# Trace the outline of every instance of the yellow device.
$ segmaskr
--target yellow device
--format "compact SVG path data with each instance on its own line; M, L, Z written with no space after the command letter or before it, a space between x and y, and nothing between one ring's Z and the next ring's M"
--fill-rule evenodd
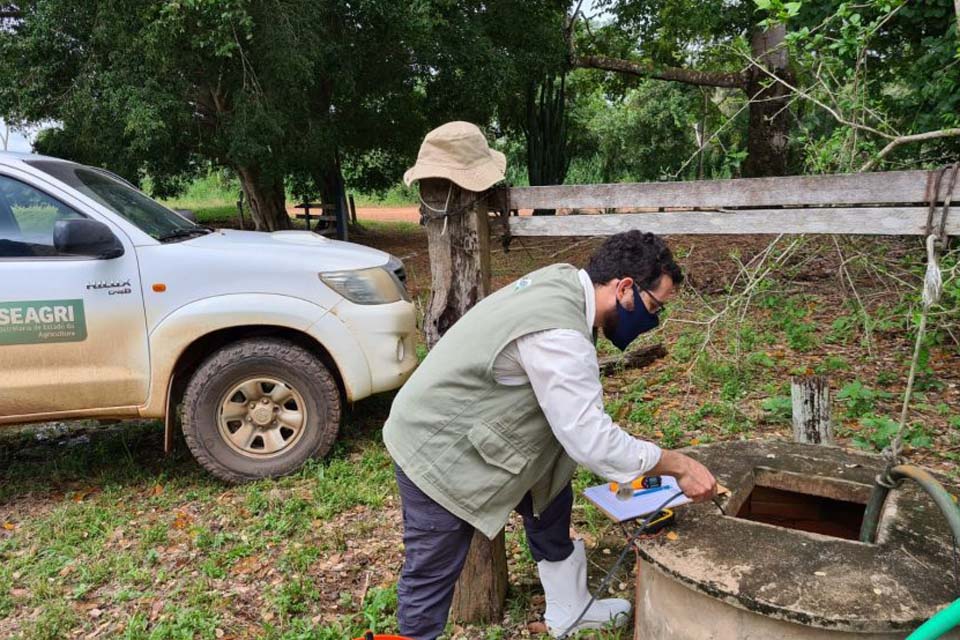
M658 532L664 528L671 525L675 522L675 512L671 509L661 509L656 515L647 525L641 534L653 534Z

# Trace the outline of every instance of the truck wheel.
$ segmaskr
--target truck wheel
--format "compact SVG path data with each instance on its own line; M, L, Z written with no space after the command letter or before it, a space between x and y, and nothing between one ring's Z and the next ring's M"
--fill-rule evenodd
M310 457L323 457L332 446L338 434L341 408L337 384L323 363L309 351L281 339L259 338L241 341L227 346L214 353L202 363L188 383L183 402L183 431L187 445L199 463L217 477L232 482L285 475L294 472Z

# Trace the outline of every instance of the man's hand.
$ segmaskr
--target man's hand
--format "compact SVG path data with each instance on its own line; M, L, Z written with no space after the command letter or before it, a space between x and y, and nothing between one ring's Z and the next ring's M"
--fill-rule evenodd
M703 502L709 500L716 496L717 488L717 483L715 478L705 466L688 456L669 450L663 450L660 461L648 474L653 475L668 475L673 476L677 479L679 487L688 498L695 502Z

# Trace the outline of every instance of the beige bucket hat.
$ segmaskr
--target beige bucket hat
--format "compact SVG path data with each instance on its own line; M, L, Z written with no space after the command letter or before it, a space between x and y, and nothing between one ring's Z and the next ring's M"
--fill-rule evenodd
M406 171L403 177L404 182L408 187L415 181L426 178L445 178L467 190L477 192L483 191L505 178L506 159L503 153L489 148L486 138L477 125L462 121L452 121L429 132L421 145L415 165Z

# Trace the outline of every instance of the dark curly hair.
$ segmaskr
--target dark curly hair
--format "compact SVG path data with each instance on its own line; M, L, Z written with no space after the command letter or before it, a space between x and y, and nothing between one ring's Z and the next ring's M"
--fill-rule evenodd
M674 260L672 252L662 238L652 233L633 230L611 236L593 253L585 270L595 285L602 285L614 279L632 278L641 289L651 288L655 286L663 273L669 274L675 285L681 284L684 278L682 271Z

